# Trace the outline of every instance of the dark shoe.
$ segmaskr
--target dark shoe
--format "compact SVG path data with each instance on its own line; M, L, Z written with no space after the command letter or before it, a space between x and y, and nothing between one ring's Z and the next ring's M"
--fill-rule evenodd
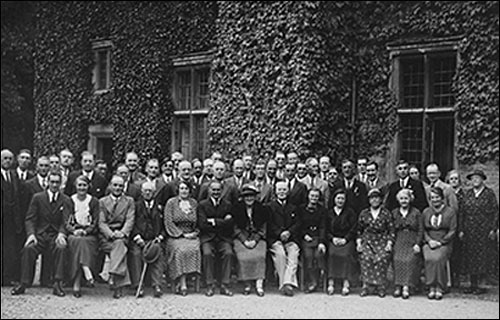
M288 284L286 285L284 285L283 290L284 295L286 296L290 296L290 297L294 295L294 291L292 286Z
M264 290L263 288L256 288L256 292L257 296L262 297L265 295Z
M384 298L386 295L385 289L379 289L378 292L378 296L382 298Z
M397 298L400 297L401 297L402 293L401 294L401 290L400 288L396 288L394 292L393 293L393 297Z
M18 295L23 294L25 293L25 289L26 289L24 285L21 284L15 287L11 290L11 295Z
M154 286L154 297L158 298L162 296L162 292L161 287L157 285L158 286Z
M122 292L121 288L116 288L115 290L114 288L113 297L114 299L118 299L122 297Z
M138 298L140 298L144 297L144 288L140 288L136 294Z
M77 291L73 291L73 296L76 298L80 298L82 295L80 290L75 290Z
M475 288L472 293L475 295L480 295L486 293L486 289L482 288L478 288L480 287L476 288Z
M95 281L92 277L89 281L88 279L86 285L88 286L86 287L93 288L95 287Z
M210 297L214 295L214 289L213 285L209 285L206 290L205 295L208 297Z
M361 293L360 291L360 296L362 297L366 297L368 294L368 289L366 288L362 288Z
M316 285L312 284L310 285L309 285L305 292L307 293L311 293L316 291Z
M243 294L245 295L249 295L251 292L251 285L247 285L244 287Z
M105 284L109 282L105 280L99 275L98 275L95 280L95 282L103 284Z
M464 294L472 294L474 292L475 288L471 287L466 287L468 288L464 288L463 291Z
M228 296L233 296L233 293L229 287L222 285L220 289L220 294Z
M53 286L53 294L60 297L64 297L65 295L65 293L61 287L60 283L56 282Z

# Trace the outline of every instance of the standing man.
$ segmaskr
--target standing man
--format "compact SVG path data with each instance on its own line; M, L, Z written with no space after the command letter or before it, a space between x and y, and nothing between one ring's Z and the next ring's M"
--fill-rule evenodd
M203 174L201 178L200 185L199 183L200 186L213 180L214 174L213 168L214 162L212 159L208 158L203 161Z
M225 176L225 169L226 167L224 163L220 161L215 162L213 167L214 169L214 177L211 181L217 181L222 184L221 199L225 200L229 202L234 206L238 201L239 196L239 192L236 186L228 183L224 180ZM202 185L199 192L198 201L201 201L209 197L208 192L209 187L210 183L206 183Z
M128 266L129 266L132 285L133 288L137 288L139 284L143 262L142 260L144 247L148 245L159 245L166 237L165 227L163 225L162 213L159 204L155 201L154 196L155 186L154 182L146 181L141 185L142 198L135 203L135 222L131 237ZM163 263L162 251L160 247L159 252L159 257L153 262L148 265L148 271L150 274L155 297L161 297L162 293L161 287L164 261ZM139 289L139 298L144 295L143 287Z
M138 201L141 195L141 191L140 187L133 183L130 183L130 173L128 168L125 164L121 164L117 167L116 172L116 174L124 179L124 194L127 196L131 197L135 200L133 201ZM106 192L106 196L107 195L111 193L111 187L109 186Z
M247 181L253 181L255 178L255 174L253 171L253 159L251 155L247 154L248 155L244 155L242 159L243 159L245 169L243 175Z
M320 204L326 208L330 195L329 185L327 181L322 179L318 176L319 172L319 161L315 158L308 158L306 161L306 165L308 169L309 175L305 179L304 183L308 186L308 190L315 188L319 189L321 193L320 194Z
M346 202L345 207L351 207L358 217L362 209L369 207L366 185L362 182L355 178L354 164L350 159L346 159L342 161L342 171L343 177L335 182L334 186L334 190L341 189L346 190ZM334 199L330 198L328 205L329 209L334 207Z
M328 156L324 156L320 158L319 163L319 167L320 171L319 176L322 180L327 181L328 181L328 174L329 170L331 167L331 162L329 157Z
M26 204L23 211L24 213L28 208L28 206L34 194L44 191L48 188L48 174L50 170L50 162L49 158L43 156L38 158L37 163L36 169L37 175L25 182L25 196L22 201Z
M298 207L301 205L306 204L307 200L307 189L306 185L300 182L296 178L296 165L289 163L285 164L285 181L288 187L288 197L287 199L288 203L292 204Z
M280 180L276 177L276 173L278 168L277 163L274 159L272 159L267 162L266 171L266 175L265 180L266 178L266 183L272 186L273 190L274 190L274 186L276 182Z
M17 161L18 165L16 172L20 181L26 181L34 177L35 174L29 169L32 161L32 155L30 150L26 149L21 149L17 157Z
M277 164L277 169L275 175L278 180L283 180L285 177L285 173L284 173L286 161L286 157L284 153L281 151L277 151L275 156L275 160Z
M105 194L107 185L107 180L94 170L95 164L94 155L87 151L83 151L81 157L82 157L81 162L82 169L77 171L73 171L69 176L67 184L65 190L65 194L69 196L73 195L76 191L75 185L75 181L78 176L83 175L87 176L91 182L91 185L89 189L88 193L98 199L102 198Z
M53 294L61 297L66 295L62 288L62 281L64 278L64 265L66 257L67 240L66 239L66 220L73 209L73 204L70 198L60 192L61 174L59 170L53 170L48 174L49 182L49 186L48 190L35 194L31 202L27 213L25 222L27 237L26 242L22 251L21 272L21 277L20 284L11 290L12 295L24 294L26 286L30 286L33 280L36 259L41 252L45 263L50 263L54 272Z
M428 203L423 185L420 181L409 178L409 166L408 162L404 160L400 160L397 165L396 170L399 179L390 184L388 188L388 192L385 203L385 207L390 211L391 211L399 206L396 196L399 191L404 188L412 190L414 198L413 205L422 212L427 206L428 208Z
M110 265L109 269L110 279L110 288L114 291L113 296L116 300L122 296L122 288L131 284L129 271L127 265L127 250L128 239L134 226L135 212L135 207L134 200L130 197L124 195L124 181L122 177L118 176L114 176L111 181L111 194L100 199L100 212L99 225L101 250L108 254L110 258Z
M239 159L235 159L233 163L233 175L225 180L227 184L228 183L231 184L239 190L241 190L241 187L245 184L249 182L251 182L245 179L243 174L244 172L244 164L243 160Z
M429 181L429 185L423 188L425 189L428 202L430 203L430 193L431 188L436 187L443 189L445 204L450 207L454 210L457 215L458 211L458 201L454 189L448 184L444 182L440 179L441 173L437 164L435 163L430 163L426 168L426 174Z
M266 164L263 160L259 160L255 166L255 172L256 178L251 184L256 187L258 191L259 191L257 195L257 199L260 203L265 205L273 199L273 194L274 190L272 185L266 182Z
M60 159L58 155L54 154L50 156L49 157L50 165L50 169L53 170L60 170Z
M103 160L101 159L97 159L99 160L96 160L96 171L99 173L108 181L109 177L109 169L107 163Z
M14 282L19 281L20 275L20 254L24 239L24 214L21 210L20 201L21 184L17 174L12 169L14 158L14 154L9 150L5 149L1 151L1 170L2 178L1 185L2 195L1 199L2 207L1 212L2 220L2 240L1 245L2 259L1 261L2 271L1 286L10 285Z
M298 244L298 240L300 237L300 229L301 225L300 216L297 211L297 207L287 201L288 191L288 186L286 182L276 182L276 199L269 204L270 214L268 236L268 241L275 268L278 274L279 284L279 289L286 296L294 296L294 288L298 288L297 275L297 270L299 254L300 250Z
M125 161L125 165L129 168L130 174L129 181L132 183L136 183L137 181L141 181L145 179L145 175L144 174L140 172L139 165L139 158L137 154L138 153L132 152L134 151L126 153Z
M296 165L298 164L300 160L297 154L297 153L292 151L287 154L287 163L295 164Z
M220 293L229 296L233 295L230 286L230 281L232 262L234 258L234 254L232 245L233 241L233 217L231 211L232 206L229 201L221 199L222 189L221 183L217 181L213 181L209 183L209 198L201 200L198 207L198 225L201 232L200 237L204 273L207 286L206 296L213 296L214 292L215 276L215 260L217 256L221 266L221 284Z
M357 169L358 173L356 177L358 180L364 183L366 183L367 179L367 168L368 160L367 158L363 156L364 157L359 157L357 161Z
M375 188L379 189L382 193L383 198L386 195L387 191L387 183L379 177L379 169L378 165L379 164L374 161L367 163L366 170L367 178L366 182L366 186L368 191Z
M203 166L202 162L198 159L194 159L192 162L193 172L193 176L192 176L194 181L197 185L201 185L201 181L203 173Z
M64 149L59 152L60 163L60 168L62 176L61 191L64 191L69 178L69 176L72 170L73 161L74 161L73 153L68 149Z

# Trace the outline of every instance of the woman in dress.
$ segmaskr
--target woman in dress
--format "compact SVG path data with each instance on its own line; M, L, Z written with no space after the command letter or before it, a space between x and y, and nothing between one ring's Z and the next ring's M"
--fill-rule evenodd
M403 299L408 299L410 295L410 287L414 288L418 285L421 268L421 246L423 238L423 221L420 211L411 205L413 198L412 193L410 189L403 189L398 192L397 197L400 207L393 210L392 214L396 236L395 239L393 261L395 290L392 296L397 297L402 296Z
M94 286L94 279L91 270L94 266L97 254L98 244L98 240L97 236L98 230L97 224L99 213L99 204L98 199L87 193L90 187L90 181L88 177L81 175L75 181L76 193L70 197L74 205L73 213L67 219L66 227L68 234L68 242L70 257L70 278L73 282L73 295L78 298L81 297L81 287L82 273L90 287Z
M460 206L461 212L459 224L459 238L461 239L463 260L461 264L462 274L470 276L470 287L464 289L465 293L469 293L480 294L485 292L485 289L479 288L479 281L481 277L489 274L498 276L498 251L495 243L499 209L497 200L493 190L485 186L484 181L487 177L482 170L475 170L466 177L472 182L472 189L465 191Z
M267 250L266 237L268 214L267 210L260 202L256 201L256 197L258 190L255 186L247 184L242 187L240 195L243 199L235 205L234 212L234 249L238 262L238 276L239 280L244 282L244 295L250 294L251 290L251 281L255 280L256 294L260 297L264 296L264 292L263 283L265 278L266 266L266 254Z
M345 206L346 200L346 191L343 189L338 189L333 193L334 208L327 215L325 228L326 230L326 236L328 243L328 280L327 295L333 295L334 291L334 283L335 279L343 280L342 295L348 295L350 290L350 283L349 281L352 277L352 272L356 267L356 256L355 241L357 229L357 217L354 211L350 208Z
M386 293L385 288L387 271L390 261L390 257L394 240L394 227L391 214L387 209L382 206L382 193L377 187L369 191L368 195L370 207L361 212L358 219L358 230L357 249L360 254L361 278L363 285L360 295L363 297L368 295L371 287L377 287L377 292L380 297L385 297Z
M441 300L448 281L446 269L446 265L452 251L452 243L456 233L457 223L456 215L454 211L451 207L446 206L444 199L444 193L442 189L438 187L434 187L430 189L430 206L423 210L424 232L424 239L423 252L425 264L425 272L426 284L429 288L428 298L431 299Z
M168 235L167 242L167 261L169 276L176 281L176 293L186 297L187 289L186 275L201 272L201 259L199 233L197 226L197 202L190 196L191 190L191 184L181 181L178 185L178 196L172 198L168 200L164 210L164 224Z
M321 193L319 189L314 188L309 190L308 195L308 203L299 207L299 213L301 217L302 224L301 229L301 252L303 252L304 268L304 273L307 285L305 293L310 293L315 291L318 284L319 270L324 270L324 256L326 251L325 240L325 220L327 215L327 211L319 202Z

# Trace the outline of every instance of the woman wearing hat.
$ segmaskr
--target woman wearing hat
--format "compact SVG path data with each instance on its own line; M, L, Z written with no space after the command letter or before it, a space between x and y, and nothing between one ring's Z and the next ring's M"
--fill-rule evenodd
M328 243L328 282L327 295L333 295L334 291L334 280L339 279L343 281L342 295L348 295L350 286L349 279L352 279L352 272L356 267L356 261L355 242L357 227L357 218L355 212L350 208L346 206L346 191L343 189L338 189L333 193L334 208L327 214L325 227L326 231L326 236Z
M238 278L245 283L244 294L247 295L251 293L251 281L255 280L256 290L257 295L261 297L264 296L263 282L265 278L266 266L266 253L267 249L266 240L266 232L268 216L267 209L255 199L259 189L251 185L247 184L242 187L241 196L243 200L237 203L234 208L234 249L238 262Z
M99 204L98 199L87 193L90 187L90 181L87 176L81 175L75 179L76 193L71 197L74 207L73 213L68 218L66 226L68 233L68 243L70 255L70 277L73 282L73 295L78 298L81 297L81 287L82 273L90 286L94 286L94 279L90 268L93 267L96 259L98 244L97 233L98 231L97 224L99 213Z
M360 295L363 297L368 295L370 287L377 287L377 292L380 297L385 297L386 293L385 288L387 271L390 261L390 257L394 240L394 227L391 214L387 209L382 206L382 193L377 187L369 191L368 195L370 207L361 211L358 220L358 230L357 249L360 254L361 278L363 285Z
M167 261L169 276L177 282L176 289L176 293L186 297L187 289L186 275L194 273L201 273L201 259L199 233L197 226L197 203L190 195L191 189L191 185L181 180L178 185L178 196L172 198L167 201L164 211L164 223L168 237L167 240Z
M496 274L498 277L498 251L495 247L495 242L499 209L495 194L492 189L485 186L486 175L480 170L475 170L466 177L472 182L472 189L466 190L460 204L459 238L461 239L462 250L461 254L464 259L461 262L461 269L462 273L470 276L471 286L464 291L470 293L479 294L484 292L485 290L478 287L480 277L489 274Z
M414 288L418 285L421 268L421 246L423 238L423 222L421 212L416 208L410 205L413 199L413 195L410 189L401 189L397 194L397 199L399 203L400 207L393 210L392 213L395 231L395 239L393 261L395 290L392 296L397 297L402 296L403 299L408 299L410 295L410 287Z
M446 266L452 250L452 241L456 234L457 222L455 211L450 207L446 206L445 201L444 193L442 189L438 187L432 187L430 190L430 206L423 210L424 232L424 239L423 252L425 263L425 272L426 284L429 288L428 298L431 299L441 300L448 281Z

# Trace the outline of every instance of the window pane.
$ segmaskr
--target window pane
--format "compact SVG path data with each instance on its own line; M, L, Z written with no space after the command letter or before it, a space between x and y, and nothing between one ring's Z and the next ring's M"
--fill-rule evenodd
M202 115L194 117L194 133L195 135L193 147L193 153L192 158L204 159L206 155L207 140L207 124L206 126L207 118L205 115Z
M178 99L176 107L177 107L177 110L190 110L191 106L192 91L191 78L191 71L183 71L177 73L178 78L177 89L177 97Z
M97 90L101 90L108 89L108 83L107 81L109 68L108 70L108 54L109 50L107 49L105 50L99 50L97 53L97 72L96 76Z
M432 60L433 74L433 103L432 107L442 108L443 107L453 107L455 101L455 97L452 91L452 86L453 78L455 73L456 61L456 56L449 56L451 57L437 58Z
M401 60L402 72L402 77L403 81L402 86L402 96L403 108L424 108L424 63L423 58L417 58L415 59L405 59Z
M208 68L204 69L197 70L197 77L199 82L198 85L198 108L201 109L208 109L209 107L209 77L210 73Z
M416 114L406 114L400 115L401 124L402 128L401 135L401 141L402 147L401 154L402 158L408 161L421 167L423 163L422 154L423 133L422 126L422 113Z

